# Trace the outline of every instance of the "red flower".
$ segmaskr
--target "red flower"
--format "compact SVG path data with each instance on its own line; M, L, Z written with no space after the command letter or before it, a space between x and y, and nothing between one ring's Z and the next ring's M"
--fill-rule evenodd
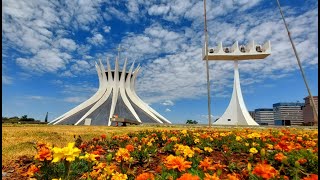
M132 152L134 150L134 146L130 144L128 144L125 148L130 152Z

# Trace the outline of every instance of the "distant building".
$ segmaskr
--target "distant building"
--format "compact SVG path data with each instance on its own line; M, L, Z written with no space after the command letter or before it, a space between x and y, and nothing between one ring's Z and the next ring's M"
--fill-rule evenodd
M303 114L302 109L304 105L304 103L300 103L299 102L295 103L279 103L273 104L274 118L275 125L283 125L287 126L294 125L303 125Z
M258 108L260 109L255 109L255 121L260 125L274 125L274 112L272 108Z
M250 116L255 120L255 111L249 111Z
M314 116L313 109L311 105L311 98L308 96L304 98L305 102L305 106L303 108L303 120L305 125L311 125L318 124L318 119ZM317 110L318 108L318 96L313 96L313 97L315 104Z

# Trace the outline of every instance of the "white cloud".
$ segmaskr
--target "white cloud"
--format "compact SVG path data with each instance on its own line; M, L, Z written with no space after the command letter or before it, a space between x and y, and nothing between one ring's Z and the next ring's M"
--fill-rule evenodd
M68 97L64 99L64 101L72 103L79 103L84 101L87 99L84 97Z
M5 75L2 75L2 84L12 84L13 82L13 78Z
M166 107L165 112L171 112L171 111L168 107L167 109Z
M61 69L65 68L66 63L68 63L68 61L71 57L70 55L66 53L61 53L58 49L54 49L48 50L50 49L46 49L44 50L40 50L36 55L31 58L18 58L16 59L16 63L25 69L32 70L36 72L55 72Z
M111 27L110 26L107 26L103 27L103 29L105 33L109 33L111 31Z
M72 39L62 38L57 41L57 42L61 48L62 48L72 51L76 50L77 46L77 45Z
M90 38L87 38L87 41L92 44L96 46L101 45L106 41L104 40L103 36L99 33L95 34L94 35L94 36Z
M70 70L71 70L73 74L81 74L86 73L84 74L94 73L96 72L94 66L89 64L87 61L83 60L77 60L72 66L71 64Z
M168 106L173 106L174 104L175 103L170 100L166 100L160 104L163 104L161 105Z
M41 100L45 97L39 96L27 96L28 99L37 100Z
M102 18L101 13L99 8L101 1L88 1L86 0L77 2L69 1L64 2L34 1L9 1L11 0L3 2L3 17L2 21L3 27L3 43L7 44L10 48L14 49L22 53L19 57L11 58L16 60L17 64L26 70L31 72L34 71L42 73L47 72L55 72L61 69L66 69L71 56L64 51L70 52L75 50L79 47L72 38L74 29L82 29L86 30L91 23L102 23ZM91 39L94 44L101 44L104 39L97 35ZM85 53L91 48L87 44L86 47L82 46L77 50L81 53Z
M68 71L65 71L59 74L60 77L76 77L70 70L66 70Z
M148 14L151 15L162 15L167 14L170 9L170 7L169 6L161 5L155 5L151 6L148 10Z
M123 44L130 48L129 53L131 58L141 61L148 60L142 67L140 75L138 77L137 91L145 101L150 103L161 102L165 99L174 100L188 98L198 98L206 95L206 79L205 62L201 60L201 56L203 37L203 24L194 23L191 28L186 27L178 28L173 31L163 27L159 24L155 23L145 29L142 34L130 34L123 40ZM225 23L224 18L230 18L231 14L216 19L208 21L209 31L210 45L213 46L221 40L227 45L232 45L234 41L239 40L240 45L253 39L260 44L271 39L272 48L272 52L271 56L263 60L255 61L243 61L239 63L242 88L244 93L251 93L253 89L249 91L246 87L260 83L267 79L276 79L283 78L288 76L288 72L292 72L298 68L288 38L281 20L278 16L266 10L258 10L252 12L249 18L247 14L240 14L236 22ZM318 63L317 58L318 53L315 48L317 48L317 21L311 20L317 18L317 13L315 8L300 15L290 23L291 29L295 32L294 36L300 57L303 57L304 66L310 66ZM214 97L229 97L231 93L233 81L233 62L219 61L220 62L209 62L210 68L211 92ZM301 31L301 25L311 27ZM222 4L233 9L235 5ZM308 34L311 38L306 39L304 34ZM303 49L311 49L307 52ZM169 43L168 48L167 48L166 43Z

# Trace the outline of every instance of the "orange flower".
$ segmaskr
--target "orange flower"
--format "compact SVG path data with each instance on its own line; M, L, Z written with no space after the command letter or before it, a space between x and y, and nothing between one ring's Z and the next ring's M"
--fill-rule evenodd
M192 174L186 173L184 174L179 178L175 180L199 180L201 179L197 176L193 176Z
M52 156L51 151L47 146L41 146L36 156L35 155L35 159L42 161L47 160L51 161L52 160Z
M102 140L106 139L107 135L106 137L106 134L102 134L101 136Z
M282 162L284 160L288 158L282 153L277 153L275 156L275 160L280 161L278 162Z
M34 165L31 165L28 169L28 170L26 174L28 177L33 177L34 175L34 173L39 172L40 169Z
M218 164L214 164L212 168L214 170L223 169L221 168L227 167L225 165L221 165L219 162Z
M134 146L130 144L128 144L125 148L130 152L132 152L134 150Z
M200 161L199 169L200 168L204 169L203 170L203 171L212 170L213 170L212 163L212 161L207 157L202 161Z
M240 180L240 179L237 174L233 173L234 174L229 174L227 175L228 179L229 180Z
M205 177L204 180L220 180L220 179L216 174L215 172L213 175L211 175L207 173L205 173Z
M312 174L302 179L303 180L318 180L318 175L314 174Z
M278 171L270 165L265 163L259 163L261 164L257 164L253 170L252 174L254 174L261 177L265 179L270 179L276 177L278 175Z
M155 170L155 172L160 173L162 172L162 166L158 165Z
M166 159L164 163L165 163L165 166L169 169L177 169L181 172L186 170L187 169L191 167L192 162L186 161L185 162L184 158L177 156L169 155Z
M136 180L154 180L154 175L150 173L143 173L139 175L136 177Z
M299 164L303 164L307 162L308 161L304 158L302 158L298 160Z

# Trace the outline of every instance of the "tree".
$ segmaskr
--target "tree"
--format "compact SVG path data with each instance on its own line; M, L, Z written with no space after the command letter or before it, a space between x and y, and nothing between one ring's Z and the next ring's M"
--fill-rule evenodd
M27 118L28 120L27 115L24 115L19 119L23 120L27 120Z
M197 124L199 123L195 120L188 120L187 119L186 124Z

